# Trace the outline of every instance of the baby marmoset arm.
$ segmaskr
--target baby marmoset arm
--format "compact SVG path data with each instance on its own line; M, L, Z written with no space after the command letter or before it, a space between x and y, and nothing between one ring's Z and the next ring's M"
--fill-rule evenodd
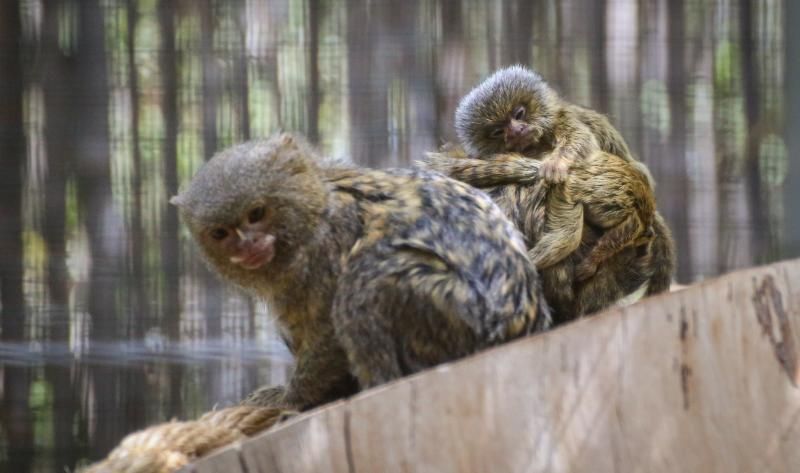
M552 225L548 228L565 230L561 233L551 231L553 244L576 244L575 235L579 235L578 248L563 259L541 271L546 298L553 305L558 321L563 321L607 307L634 291L641 295L658 293L668 290L674 268L674 245L669 230L661 217L655 212L653 242L641 248L629 246L610 256L600 264L596 274L580 282L576 276L576 270L603 236L602 231L581 222L580 217L568 213L584 206L575 206L562 195L555 193L550 197L560 201L559 205L548 204L550 186L536 176L539 161L523 157L513 153L498 156L498 162L494 162L495 155L482 159L469 158L464 150L454 145L447 145L437 152L428 154L426 159L418 163L421 167L432 169L484 189L498 204L524 234L531 250L542 241L548 211L565 216L567 225ZM635 180L642 185L647 176L643 174ZM538 248L544 253L552 252L546 245ZM604 187L615 189L606 182ZM617 168L622 168L617 157ZM563 187L568 184L561 184L554 187ZM579 229L573 224L581 224Z
M577 278L583 280L595 273L598 264L628 245L648 243L644 236L652 237L652 230L648 232L655 207L655 202L647 176L620 158L595 151L578 163L563 184L540 184L539 198L535 203L528 205L544 224L534 228L536 233L529 236L535 243L530 252L531 258L540 270L555 264L577 249L580 243L584 219L605 232L577 269ZM516 183L522 185L535 183L541 162L516 154L495 154L482 159L452 157L444 153L429 153L427 160L421 164L473 185L481 187Z

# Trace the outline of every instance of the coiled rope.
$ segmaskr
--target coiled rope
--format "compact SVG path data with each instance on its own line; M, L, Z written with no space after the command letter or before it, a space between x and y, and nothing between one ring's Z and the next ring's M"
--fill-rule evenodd
M165 473L172 472L200 458L213 450L253 435L269 428L294 411L277 408L248 405L240 405L208 412L195 421L173 421L156 425L128 435L121 442L105 459L84 469L81 473Z

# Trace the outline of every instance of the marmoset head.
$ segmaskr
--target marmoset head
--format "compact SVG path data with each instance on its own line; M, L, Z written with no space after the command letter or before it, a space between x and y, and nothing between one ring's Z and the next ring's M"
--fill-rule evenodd
M284 133L266 140L244 143L220 152L201 167L186 189L170 200L179 210L208 262L224 276L241 283L278 270L292 258L294 250L310 238L316 228L326 202L326 191L314 159L315 151L301 138Z
M515 65L497 71L466 95L460 102L455 114L455 125L458 136L466 150L471 156L480 158L489 154L508 152L516 152L523 153L538 144L545 132L552 129L560 100L558 96L538 74L520 65Z

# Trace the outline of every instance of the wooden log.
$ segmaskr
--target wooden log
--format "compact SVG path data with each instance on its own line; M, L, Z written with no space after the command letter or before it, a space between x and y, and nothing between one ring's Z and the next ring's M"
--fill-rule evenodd
M562 328L504 345L452 364L441 366L309 413L239 445L200 460L186 471L235 473L384 472L800 472L800 369L797 362L800 343L800 259L734 273L573 323ZM229 458L239 456L239 467Z

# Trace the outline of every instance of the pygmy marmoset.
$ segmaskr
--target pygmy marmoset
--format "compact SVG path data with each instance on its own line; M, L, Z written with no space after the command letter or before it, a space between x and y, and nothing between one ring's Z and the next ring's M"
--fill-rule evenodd
M550 185L542 181L537 184L543 189L535 194L543 197L532 209L535 240L529 254L537 269L542 270L559 262L575 251L581 243L584 222L603 233L575 269L576 280L582 281L594 275L599 264L628 246L639 246L648 244L654 236L652 226L655 213L655 201L647 175L619 157L600 151L594 151L574 164L563 183ZM541 168L541 162L515 153L497 154L481 160L466 158L456 161L431 153L425 165L478 188L517 182L533 182Z
M664 221L655 211L655 198L649 173L644 165L634 160L624 140L603 115L563 100L535 73L521 66L513 66L496 72L464 97L456 110L456 129L464 149L450 146L429 155L423 165L488 191L527 237L532 257L542 273L546 296L554 307L558 318L569 318L605 307L645 283L647 295L668 289L674 267L674 244ZM637 264L631 265L632 251L610 263L599 279L591 277L606 260L629 247L635 248ZM568 256L570 261L554 266Z
M489 197L478 190L435 173L409 170L381 171L352 167L322 157L300 137L284 133L268 140L245 143L219 153L200 169L186 189L173 199L211 268L224 278L268 302L296 359L296 368L286 388L267 390L270 401L283 407L305 409L475 351L547 327L550 313L543 299L536 270L527 257L523 238Z
M563 182L572 164L599 149L630 162L635 161L621 135L602 114L566 101L536 73L520 65L514 65L497 71L468 93L460 102L455 113L455 126L458 137L470 157L481 158L494 154L508 152L517 152L526 156L545 155L541 168L541 176L548 182Z
M553 311L554 322L561 323L606 308L617 303L633 302L642 296L656 294L669 289L674 266L674 245L669 229L657 211L652 222L653 238L649 244L635 246L629 245L599 264L594 275L580 282L575 274L576 269L586 258L603 234L584 220L580 229L580 243L577 249L559 262L540 270L544 294ZM538 162L534 160L505 159L500 155L494 160L480 160L469 158L461 147L449 145L418 163L423 167L436 170L455 177L459 177L486 191L522 232L530 249L535 247L543 231L543 211L547 211L548 187L538 176ZM577 220L571 220L568 225L572 228Z
M600 263L626 246L647 244L653 235L652 225L655 209L655 198L649 173L644 165L633 160L622 137L601 114L569 103L559 97L539 75L521 66L512 66L496 72L464 97L456 110L456 124L459 136L466 149L476 151L481 159L511 161L509 172L504 173L504 179L515 174L526 177L528 164L517 152L527 157L544 159L538 169L545 185L550 184L540 220L545 227L531 251L532 259L539 269L553 265L574 251L580 243L583 220L603 231L603 235L576 269L576 277L581 281L593 275ZM451 176L477 186L493 183L475 181L473 173Z

